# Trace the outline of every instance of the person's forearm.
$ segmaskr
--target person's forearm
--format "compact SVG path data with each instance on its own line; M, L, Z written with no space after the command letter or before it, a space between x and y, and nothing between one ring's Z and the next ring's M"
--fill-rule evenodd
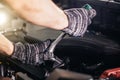
M53 3L52 0L3 0L11 6L9 7L12 7L17 13L18 14L22 17L28 21L29 21L35 24L40 25L51 28L59 30L61 30L68 26L67 16L64 14L63 10L62 10Z
M2 52L6 55L10 56L12 58L19 60L23 63L29 64L36 65L43 63L44 59L47 59L49 56L43 52L45 52L45 51L51 43L51 41L49 40L45 40L47 41L32 44L28 43L23 44L23 43L20 42L16 43L13 44L10 40L7 39L4 35L0 34L0 52ZM46 55L48 56L45 56Z
M68 34L72 36L83 36L86 31L88 26L90 25L92 20L95 16L96 15L96 11L89 5L88 4L82 7L83 8L78 8L68 9L64 10L64 11L57 7L52 1L53 0L5 0L17 13L27 20L35 24L44 26L54 29L63 31Z
M13 51L14 47L12 42L7 39L4 35L0 34L0 52L3 52L8 55L11 55Z

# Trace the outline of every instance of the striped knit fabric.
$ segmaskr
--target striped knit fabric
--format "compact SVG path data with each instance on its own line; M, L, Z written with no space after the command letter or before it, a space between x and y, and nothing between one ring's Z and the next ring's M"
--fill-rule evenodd
M93 9L88 10L84 8L74 8L70 9L64 10L64 13L67 15L68 19L68 24L69 24L67 28L63 29L64 32L72 36L83 36L87 29L88 25L92 24L91 23L91 19L96 15L96 11Z
M29 44L29 43L24 44L20 42L19 42L15 44L14 45L14 51L12 55L11 54L11 58L16 59L22 62L22 63L34 65L38 65L44 62L44 57L44 56L48 54L42 53L45 52L46 48L47 49L51 42L50 40L47 40L42 43ZM48 56L46 57L45 58L46 58L50 57Z

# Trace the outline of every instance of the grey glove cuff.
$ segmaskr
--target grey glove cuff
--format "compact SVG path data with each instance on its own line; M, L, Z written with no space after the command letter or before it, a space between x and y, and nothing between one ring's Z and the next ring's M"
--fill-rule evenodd
M68 35L77 36L83 36L87 29L88 25L92 24L91 23L91 19L96 15L96 11L93 9L88 10L84 8L74 8L70 9L64 10L64 13L67 15L68 19L68 27L65 28L61 31L65 31L63 32L70 34Z

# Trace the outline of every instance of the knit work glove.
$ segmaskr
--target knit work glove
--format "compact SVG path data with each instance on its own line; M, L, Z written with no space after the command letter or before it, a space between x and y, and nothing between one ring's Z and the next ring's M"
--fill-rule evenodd
M91 22L91 18L92 19L95 17L96 13L97 12L93 9L92 8L90 5L87 4L85 5L81 8L75 8L64 10L64 13L67 15L68 19L68 27L64 28L65 29L61 30L68 34L72 36L81 36L82 37L86 31L89 24L90 26Z
M44 61L44 56L47 54L44 53L46 49L50 46L51 40L47 40L41 43L30 44L28 43L24 44L20 42L15 44L14 45L14 51L12 55L11 54L11 58L17 59L18 60L22 62L23 63L33 65L39 65L43 63ZM49 56L48 56L45 58L49 58Z

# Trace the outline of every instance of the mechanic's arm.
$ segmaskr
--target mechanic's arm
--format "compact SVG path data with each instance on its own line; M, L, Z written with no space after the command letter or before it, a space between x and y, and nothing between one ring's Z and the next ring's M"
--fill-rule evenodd
M51 42L50 40L47 40L43 42L31 44L27 43L24 44L20 42L16 43L13 43L4 36L5 35L0 34L0 52L11 57L12 58L19 60L23 63L34 65L38 65L44 62L45 59L49 58L49 55L45 54L47 53L44 53L46 49L47 49Z
M58 30L61 30L69 34L69 35L76 36L83 36L86 31L88 26L91 22L91 19L96 15L96 11L94 9L93 10L91 6L87 5L87 9L83 8L76 8L72 9L62 10L54 4L52 0L3 0L7 3L22 17L28 21L29 21L35 24L44 26L50 28Z
M3 35L0 33L0 52L6 53L7 55L11 55L13 52L14 48L13 43L9 40Z
M63 28L67 27L68 24L66 15L64 14L63 10L62 10L55 5L52 0L4 0L11 8L15 10L17 14L18 14L25 19L35 24L40 25L51 28L59 30L63 29Z

